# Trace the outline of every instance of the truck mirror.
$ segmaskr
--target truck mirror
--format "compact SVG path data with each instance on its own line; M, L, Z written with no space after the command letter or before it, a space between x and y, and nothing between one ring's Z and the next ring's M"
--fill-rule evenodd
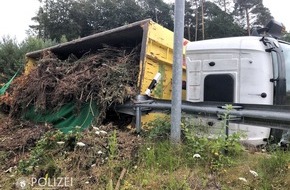
M253 30L251 35L254 36L259 36L263 33L265 32L271 35L272 37L277 39L281 37L283 28L284 27L283 24L278 22L274 20L272 20L265 26L267 27L261 28L256 29L258 28L256 28Z
M266 27L267 29L266 33L267 32L275 38L280 38L282 34L283 24L278 22L274 20L271 20L267 25Z

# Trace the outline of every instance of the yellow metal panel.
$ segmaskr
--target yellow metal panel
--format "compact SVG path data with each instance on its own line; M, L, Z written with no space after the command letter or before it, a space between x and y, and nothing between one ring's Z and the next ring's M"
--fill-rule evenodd
M149 25L148 38L154 41L155 41L161 45L162 45L171 49L173 49L173 44L174 40L173 36L174 36L173 32L156 23L152 21L151 21Z
M171 99L172 87L172 75L173 53L173 46L174 36L173 32L169 30L154 22L150 22L149 25L147 37L146 42L146 46L144 62L143 67L144 65L144 77L140 80L142 81L140 89L143 95L154 77L158 72L161 73L161 78L158 84L152 92L151 96L155 98L167 99ZM154 113L156 114L149 114L142 117L142 123L145 123L155 119L157 117L163 117L164 115ZM186 76L185 67L183 67L183 80L186 81ZM186 91L182 89L182 98L185 99L186 97ZM184 52L185 54L185 47Z
M174 36L173 32L165 28L158 24L151 21L149 24L147 37L146 42L146 46L144 62L144 76L142 80L141 78L142 83L140 88L141 94L145 92L154 77L158 72L161 73L161 79L159 83L156 87L151 95L156 98L171 99L172 85L172 74L173 52L173 44ZM183 75L183 80L186 80L185 69ZM183 99L185 99L185 92L183 92Z
M30 71L36 67L36 63L35 59L31 58L26 58L27 62L26 60L26 63L24 71L25 76L26 75L30 73Z

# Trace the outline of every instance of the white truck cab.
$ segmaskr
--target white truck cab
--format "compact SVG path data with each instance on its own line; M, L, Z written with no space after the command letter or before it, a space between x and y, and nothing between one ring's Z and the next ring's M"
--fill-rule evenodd
M254 104L279 105L290 104L290 46L288 43L276 40L275 38L263 36L249 36L245 37L234 37L208 40L192 42L188 43L186 53L186 67L187 77L186 82L186 97L187 101L194 102L210 101L235 103ZM268 127L262 127L240 124L231 124L229 127L229 132L244 131L246 134L246 142L253 145L258 145L265 144L271 135L276 136L280 139L282 134L282 130L272 129Z

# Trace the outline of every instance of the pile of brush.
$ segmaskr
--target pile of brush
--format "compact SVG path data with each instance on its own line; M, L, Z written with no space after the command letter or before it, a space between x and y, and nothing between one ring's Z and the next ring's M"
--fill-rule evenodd
M128 51L124 48L105 47L92 54L85 55L78 59L72 55L67 60L60 60L53 53L48 51L44 53L42 58L37 63L38 66L27 75L23 75L15 79L8 91L8 97L1 100L9 104L11 115L17 115L22 112L27 108L34 106L35 110L39 112L50 110L56 110L68 103L74 102L77 106L87 102L94 102L98 105L101 115L104 116L108 106L118 103L123 103L124 100L129 99L136 95L139 69L139 57L137 49Z

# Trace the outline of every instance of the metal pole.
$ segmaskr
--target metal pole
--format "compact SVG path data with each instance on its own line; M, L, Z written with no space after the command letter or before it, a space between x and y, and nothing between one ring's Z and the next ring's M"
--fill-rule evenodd
M184 25L184 20L185 4L185 0L175 0L174 21L174 48L173 65L172 88L172 96L171 119L171 141L175 143L179 143L181 138L181 131L180 127L181 121L181 114L182 92L182 73L183 51L183 47Z
M140 107L136 107L136 132L139 134L141 131L141 116L142 112L141 114L141 108Z

